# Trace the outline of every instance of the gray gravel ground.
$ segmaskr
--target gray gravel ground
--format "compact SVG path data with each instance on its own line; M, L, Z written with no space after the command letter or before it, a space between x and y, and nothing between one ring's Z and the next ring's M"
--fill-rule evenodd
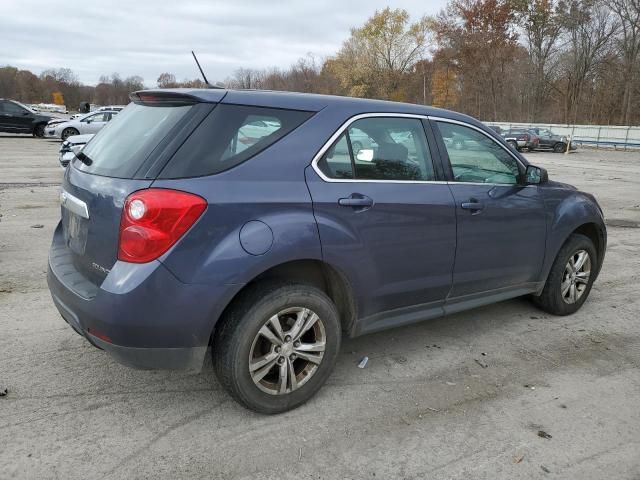
M0 136L0 387L8 387L8 395L0 398L0 478L42 479L153 478L280 478L287 479L398 478L506 479L523 478L640 479L640 273L640 154L582 150L568 156L546 153L527 154L534 163L547 167L552 177L595 193L605 210L609 226L609 246L604 269L582 311L560 319L540 312L525 299L508 301L442 319L345 341L334 375L316 397L300 409L278 416L262 416L248 412L229 399L216 381L210 363L199 375L131 370L119 365L77 335L61 320L50 300L45 280L48 245L59 216L58 195L62 171L56 161L58 143L27 137ZM356 368L364 354L371 358L365 369Z

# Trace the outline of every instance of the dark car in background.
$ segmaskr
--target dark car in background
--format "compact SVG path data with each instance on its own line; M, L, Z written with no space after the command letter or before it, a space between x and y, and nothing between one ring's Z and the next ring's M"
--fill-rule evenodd
M511 145L515 149L519 151L523 149L531 150L535 150L539 147L540 140L537 134L533 131L529 129L511 129L501 133L507 143Z
M551 150L557 153L561 153L566 151L569 140L567 136L554 134L550 129L534 128L530 129L539 137L539 144L537 148L540 150ZM570 150L576 150L576 145L572 142L570 145Z
M341 339L434 318L527 294L545 311L559 315L573 314L583 305L600 270L606 250L606 230L602 211L593 196L549 179L544 169L531 165L495 132L467 115L423 106L370 100L283 92L179 89L143 91L132 94L132 102L78 152L65 171L61 194L61 219L53 235L47 277L54 304L66 322L78 333L122 363L141 368L200 369L209 348L218 380L237 401L258 412L277 413L297 407L312 397L329 377L340 351Z
M35 112L29 107L19 102L12 100L0 98L0 132L13 133L32 134L38 137L44 137L44 129L46 125L53 117Z

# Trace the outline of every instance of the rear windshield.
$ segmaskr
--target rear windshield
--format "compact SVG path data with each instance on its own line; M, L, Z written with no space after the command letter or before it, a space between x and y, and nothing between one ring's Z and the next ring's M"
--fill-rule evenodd
M83 161L75 160L73 166L82 171L98 175L123 178L132 178L142 164L168 133L187 113L193 105L173 106L154 106L131 103L110 121L87 145L82 151L80 155Z
M309 112L247 106L221 104L217 106L184 143L161 173L160 178L183 178L210 175L224 171L245 161L270 146L307 120L313 114Z

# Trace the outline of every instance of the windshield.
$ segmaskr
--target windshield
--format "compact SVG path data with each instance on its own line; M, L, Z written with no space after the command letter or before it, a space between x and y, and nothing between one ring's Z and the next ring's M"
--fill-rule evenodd
M168 133L185 115L192 107L191 105L179 106L153 106L131 103L110 121L87 145L79 156L74 162L74 167L82 171L98 175L123 178L132 178L142 164Z

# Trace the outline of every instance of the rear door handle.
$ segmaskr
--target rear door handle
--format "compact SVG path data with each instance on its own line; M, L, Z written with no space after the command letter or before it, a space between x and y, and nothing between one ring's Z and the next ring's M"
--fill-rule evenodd
M484 205L476 200L476 199L471 198L468 202L464 202L460 205L462 209L471 210L473 214L474 213L479 213L484 207Z
M340 206L345 206L360 210L370 208L374 203L372 199L368 196L356 193L352 193L349 197L339 199L338 202Z

